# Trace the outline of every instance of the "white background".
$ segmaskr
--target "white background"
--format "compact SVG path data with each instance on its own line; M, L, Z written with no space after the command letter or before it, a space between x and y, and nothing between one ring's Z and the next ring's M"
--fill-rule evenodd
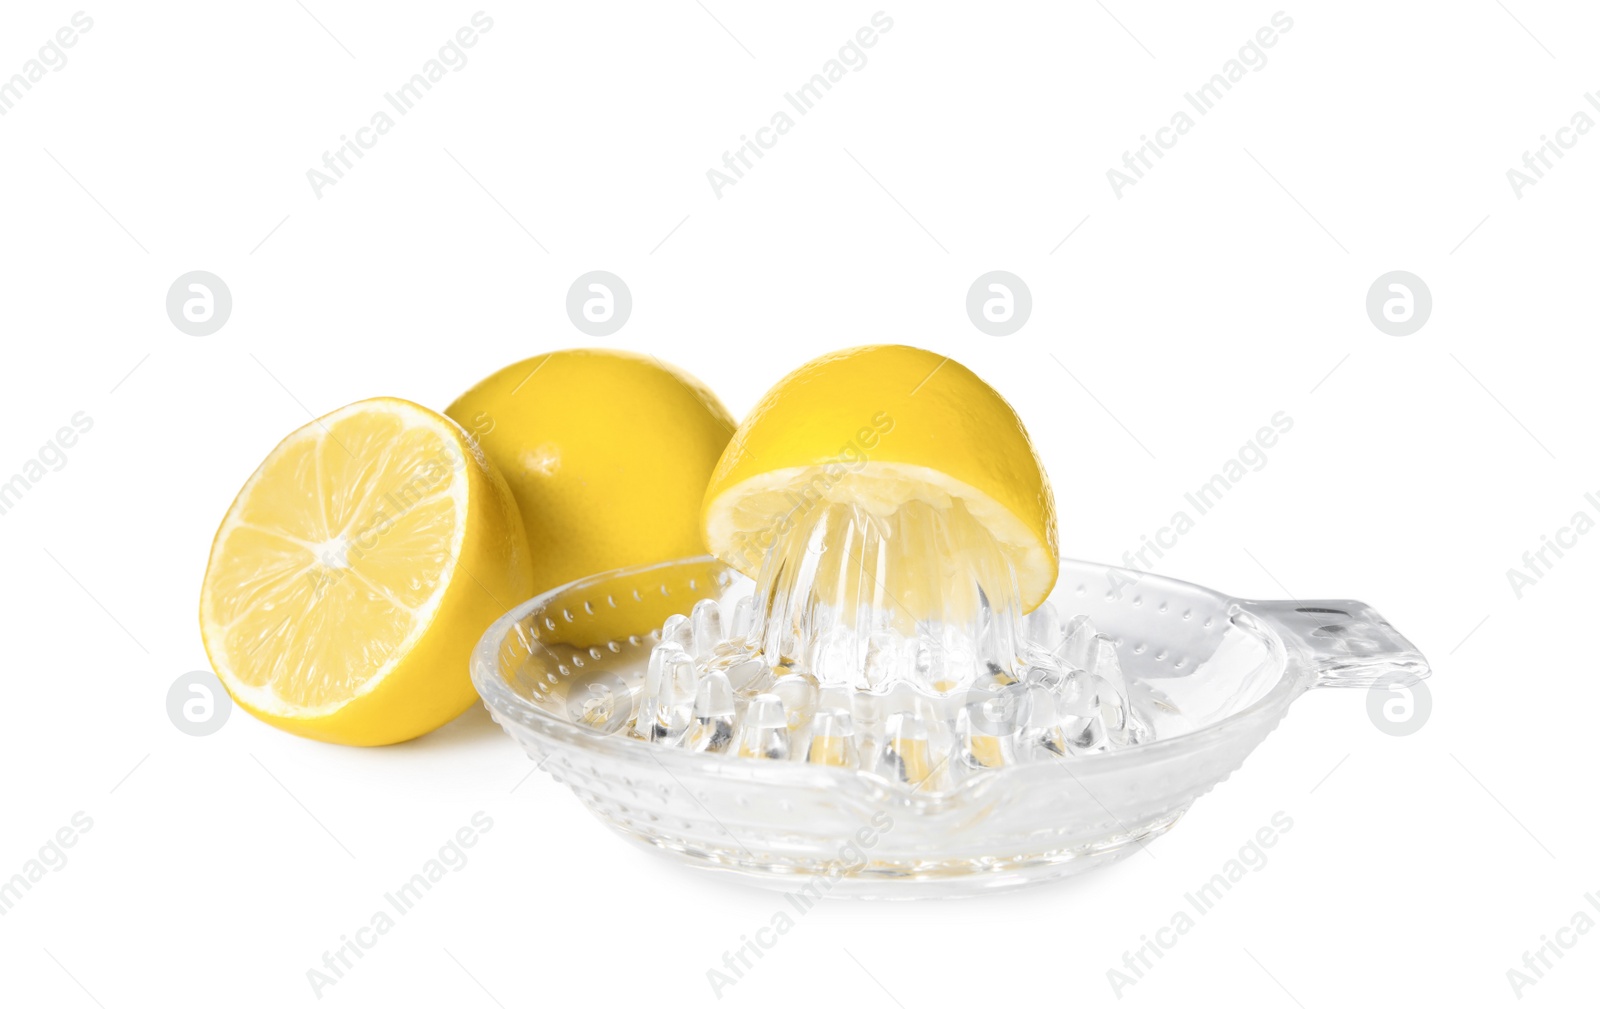
M1183 997L1233 1005L1512 1004L1507 973L1600 889L1594 837L1594 612L1600 536L1587 536L1519 599L1505 575L1597 493L1593 249L1600 130L1587 136L1518 200L1505 172L1587 105L1600 13L1547 0L1290 6L1294 29L1140 182L1116 198L1105 174L1272 18L1271 3L888 6L895 27L743 180L716 198L704 174L872 18L875 4L682 2L485 8L495 27L340 183L315 197L305 175L470 19L477 5L269 0L245 5L116 3L1 120L0 479L10 478L79 410L94 427L0 522L6 657L0 723L0 878L17 871L79 810L94 826L0 921L0 980L6 1005L313 1005L306 973L480 809L495 825L454 872L320 1000L327 1005L703 1004L716 1001L705 972L785 906L777 895L689 873L613 837L476 710L419 742L367 752L297 740L237 712L216 735L191 739L167 721L167 687L205 662L194 613L209 540L234 491L282 434L353 399L391 393L439 407L490 370L542 350L595 345L643 349L698 373L740 414L780 375L821 351L872 341L910 341L966 362L1013 401L1041 447L1060 501L1064 553L1113 562L1160 526L1278 410L1296 427L1157 568L1248 597L1350 596L1371 602L1434 660L1432 720L1407 739L1378 732L1359 692L1310 694L1245 765L1148 850L1103 872L1016 895L932 904L831 902L808 913L721 1001L752 1006L1118 1003L1106 976L1281 809L1294 829L1120 1001L1155 1006ZM634 315L615 337L584 337L564 314L566 287L591 268L615 271L632 287ZM966 287L993 268L1018 273L1033 290L1033 316L1015 336L983 336L964 315ZM163 311L167 287L195 268L218 273L234 294L232 319L208 338L180 334ZM1379 333L1363 307L1374 278L1396 268L1421 275L1435 299L1429 323L1406 338ZM0 78L18 72L78 7L35 1L0 11ZM1589 933L1523 997L1527 1004L1569 1005L1600 983L1600 936Z

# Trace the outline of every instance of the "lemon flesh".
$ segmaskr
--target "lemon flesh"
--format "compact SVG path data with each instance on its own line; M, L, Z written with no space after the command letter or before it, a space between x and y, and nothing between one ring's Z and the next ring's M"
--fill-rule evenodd
M499 370L463 394L445 411L471 434L507 481L520 509L533 559L535 594L602 571L656 563L704 553L697 518L706 483L736 424L713 392L689 373L645 355L618 351L580 349L543 354Z
M525 534L508 488L455 423L414 403L386 398L357 402L295 431L274 449L238 493L215 538L201 594L200 628L213 667L236 703L261 719L299 735L352 745L380 745L413 738L452 720L477 700L467 671L471 650L487 625L530 593L531 569Z
M702 520L707 547L730 566L755 579L772 545L832 506L851 506L884 521L910 506L950 514L958 526L972 521L992 536L1015 574L1021 611L1031 611L1047 598L1058 573L1057 526L1053 493L1033 445L1016 412L995 390L962 365L943 356L912 347L879 344L829 354L800 367L770 389L739 428L714 470L703 500ZM907 543L896 558L897 578L909 583L951 577L968 560L959 549L941 557L922 557Z

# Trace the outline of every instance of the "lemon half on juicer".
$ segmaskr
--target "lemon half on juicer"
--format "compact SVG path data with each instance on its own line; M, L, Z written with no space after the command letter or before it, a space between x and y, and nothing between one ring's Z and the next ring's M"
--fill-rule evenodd
M910 507L945 516L957 510L994 538L1015 576L1022 612L1032 611L1047 597L1057 577L1057 526L1053 493L1032 442L1013 408L990 386L956 360L909 346L875 345L823 355L789 374L765 395L739 428L711 477L702 510L706 543L714 555L754 579L776 539L819 509L832 505L854 508L869 518L886 521ZM961 541L906 545L889 577L899 584L885 587L902 602L933 584L967 576L972 554ZM974 523L958 522L944 525L958 530Z

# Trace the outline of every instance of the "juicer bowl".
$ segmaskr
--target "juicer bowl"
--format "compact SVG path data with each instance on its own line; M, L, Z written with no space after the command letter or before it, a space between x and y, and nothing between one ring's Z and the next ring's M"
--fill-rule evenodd
M539 766L570 787L597 817L624 836L691 865L817 896L912 897L967 894L1061 878L1119 860L1172 827L1195 799L1226 778L1280 721L1294 698L1315 687L1410 686L1430 673L1424 657L1369 607L1354 601L1248 601L1157 575L1065 559L1051 600L1062 613L1085 614L1114 642L1134 706L1151 730L1151 740L1127 748L998 767L937 793L908 787L851 768L695 752L636 739L626 727L663 622L702 599L730 601L751 591L751 581L709 556L604 573L568 584L517 606L488 629L473 654L471 676L491 715Z

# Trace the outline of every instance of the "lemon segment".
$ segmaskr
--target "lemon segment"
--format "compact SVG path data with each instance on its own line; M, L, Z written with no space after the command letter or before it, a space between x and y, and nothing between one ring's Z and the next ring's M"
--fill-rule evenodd
M1057 526L1053 493L1033 445L1014 409L991 387L961 364L940 355L907 346L877 345L832 353L800 367L771 388L739 428L711 476L703 501L702 522L707 545L717 557L753 579L775 540L828 505L851 505L884 520L913 504L959 514L958 526L969 518L994 538L1015 572L1022 611L1030 611L1046 599L1058 575ZM947 549L945 557L911 556L906 545L892 594L914 593L917 581L959 574L968 551Z
M467 661L479 635L496 617L529 595L531 568L523 526L506 484L452 421L405 400L384 398L355 403L297 430L276 447L242 488L215 536L202 590L200 612L202 636L214 669L238 705L265 721L307 737L357 745L381 745L420 736L457 716L475 701Z

